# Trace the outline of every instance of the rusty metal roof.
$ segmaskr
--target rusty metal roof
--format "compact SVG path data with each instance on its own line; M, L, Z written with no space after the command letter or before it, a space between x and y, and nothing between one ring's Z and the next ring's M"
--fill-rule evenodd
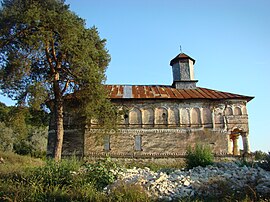
M194 89L177 89L171 86L159 85L106 85L106 87L109 91L109 98L112 99L176 99L180 100L193 99L208 99L212 100L229 99L243 99L249 101L255 97L241 95L204 88L198 87Z

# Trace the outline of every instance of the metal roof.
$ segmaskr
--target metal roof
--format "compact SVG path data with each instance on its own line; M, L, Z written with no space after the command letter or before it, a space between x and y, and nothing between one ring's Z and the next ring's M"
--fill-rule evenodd
M204 88L198 87L194 89L177 89L171 86L159 85L106 85L106 87L109 91L109 98L112 99L176 99L180 100L193 99L208 99L212 100L229 99L243 99L249 101L255 97L241 95Z
M181 53L179 54L174 58L170 61L170 64L171 66L175 63L179 61L189 59L193 61L193 64L195 64L195 60L189 56L184 53Z

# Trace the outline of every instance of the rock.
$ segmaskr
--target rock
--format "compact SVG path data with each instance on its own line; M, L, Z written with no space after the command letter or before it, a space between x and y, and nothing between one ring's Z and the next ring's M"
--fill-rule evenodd
M184 186L189 186L190 184L189 180L186 180L183 182Z
M4 164L5 162L3 158L1 156L0 158L0 164Z
M223 187L237 192L242 190L247 186L251 185L257 182L256 191L262 195L270 193L270 173L260 168L240 167L235 163L218 163L211 166L194 168L187 171L181 170L175 170L168 174L161 172L154 172L147 168L142 169L138 168L128 169L119 174L119 182L124 182L129 183L140 184L150 196L157 197L166 201L172 201L186 197L191 197L196 196L200 197L209 196L218 196L222 191ZM116 182L113 184L117 184L117 180ZM109 186L113 188L113 185Z

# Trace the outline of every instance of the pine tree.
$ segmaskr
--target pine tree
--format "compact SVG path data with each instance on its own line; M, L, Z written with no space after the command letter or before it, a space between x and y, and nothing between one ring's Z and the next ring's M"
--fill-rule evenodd
M66 95L82 91L80 98L87 113L91 117L103 118L102 123L112 119L110 117L115 115L112 106L106 98L106 93L103 84L105 80L105 71L110 60L110 57L105 47L106 40L100 39L98 31L95 27L89 28L85 28L85 21L69 10L69 6L65 4L65 0L2 0L2 6L0 10L0 86L3 94L17 101L19 105L30 105L36 107L48 100L53 100L56 120L56 142L54 152L54 158L60 161L63 141L64 130L63 125L63 103Z

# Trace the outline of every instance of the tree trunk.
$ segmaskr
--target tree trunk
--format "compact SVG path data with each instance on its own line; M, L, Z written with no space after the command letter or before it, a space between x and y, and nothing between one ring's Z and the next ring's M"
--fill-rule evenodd
M59 73L56 73L54 79L54 83L53 85L54 89L55 101L54 105L55 109L54 108L55 113L56 127L56 137L54 151L54 157L55 161L59 161L61 160L63 141L64 132L63 121L63 102L62 95L59 83Z
M55 105L56 129L56 138L54 152L54 157L55 161L60 161L61 159L62 152L63 140L64 133L63 120L63 103L61 99L59 100L56 99Z

